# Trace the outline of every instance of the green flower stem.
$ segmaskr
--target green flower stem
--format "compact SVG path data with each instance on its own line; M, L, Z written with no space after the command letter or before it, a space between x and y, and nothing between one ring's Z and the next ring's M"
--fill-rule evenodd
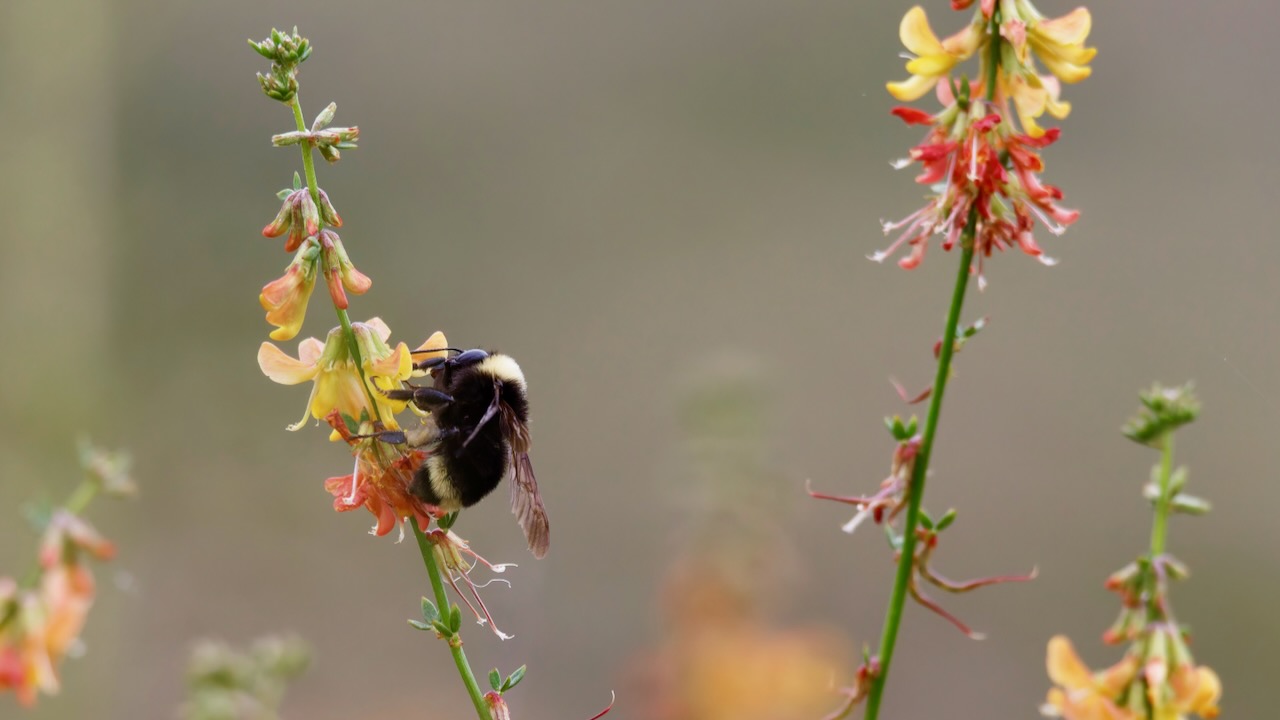
M335 305L335 310L367 396L368 396L374 420L381 420L379 409L365 374L358 344L347 311ZM311 143L303 142L298 144L301 152L308 190L316 207L320 207L319 189ZM297 92L289 103L292 110L298 132L307 132L307 127ZM336 269L325 267L325 272L331 272Z
M439 565L436 558L433 544L427 539L416 518L412 518L411 522L417 543L429 576L435 597L436 605L442 617L447 617L451 607L445 589ZM460 636L456 633L447 640L459 673L478 714L479 720L491 720L491 715L479 685L467 659Z
M1156 502L1151 541L1151 557L1153 561L1165 552L1167 533L1167 523L1170 512L1171 496L1170 488L1172 473L1172 463L1174 440L1172 432L1164 436L1162 443L1162 454L1159 475L1159 492Z
M871 720L877 719L885 684L894 652L914 564L920 509L933 444L940 415L940 410L950 371L961 311L969 277L972 260L976 218L972 212L961 243L962 251L949 313L947 319L922 443L916 457L907 494L908 504L902 538L902 543L895 581L878 653L880 668L872 683L868 696L864 719Z
M924 489L943 398L950 372L961 311L971 270L978 217L975 206L970 211L960 244L962 250L950 308L945 327L922 444L916 458L907 493L908 505L894 586L882 633L878 656L879 671L873 679L868 694L864 720L877 720L889 669L895 648L915 561L916 535ZM994 102L1000 59L999 11L997 9L989 23L989 45L984 68L986 97L988 103Z

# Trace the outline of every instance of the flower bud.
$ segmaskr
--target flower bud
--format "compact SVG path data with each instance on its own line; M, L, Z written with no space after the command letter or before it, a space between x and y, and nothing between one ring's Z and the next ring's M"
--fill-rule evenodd
M343 224L342 219L334 207L325 191L321 189L319 190L320 202L320 210L322 218L325 224L335 228L340 228Z
M339 269L342 284L346 291L358 295L362 295L370 289L372 283L371 279L356 269L350 260L340 239L335 232L325 231L332 239L332 245L339 263Z
M320 231L321 225L320 213L309 191L303 191L301 199L301 213L304 223L305 233L308 237L316 234Z
M332 121L336 112L336 103L330 102L316 117L310 129L314 132L322 129L329 125Z

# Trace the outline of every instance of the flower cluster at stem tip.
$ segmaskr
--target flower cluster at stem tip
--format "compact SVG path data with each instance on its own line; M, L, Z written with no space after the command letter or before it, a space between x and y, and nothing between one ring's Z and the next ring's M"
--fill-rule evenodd
M885 234L898 233L890 246L868 257L879 263L904 248L909 249L897 262L906 270L921 264L930 236L941 235L944 250L972 241L979 287L985 287L984 260L995 251L1015 247L1049 265L1056 261L1044 255L1033 234L1037 221L1057 236L1078 219L1079 212L1059 206L1063 191L1038 179L1045 167L1038 151L1059 139L1060 130L1041 128L1036 121L1046 112L1060 120L1069 114L1070 104L1060 99L1061 83L1076 83L1089 76L1095 49L1084 46L1091 27L1090 11L1082 7L1060 18L1045 18L1029 0L982 0L964 29L940 40L929 25L924 9L914 6L901 21L900 38L912 55L906 65L908 80L886 84L891 96L903 102L915 101L933 89L943 108L934 114L910 107L896 107L892 113L908 124L929 127L925 140L893 165L900 169L919 162L923 170L915 180L933 190L925 205L902 220L882 223ZM979 81L952 75L958 64L978 55L984 63ZM962 11L975 4L972 0L953 0L952 7ZM1050 73L1040 73L1037 59Z
M1155 515L1150 551L1109 576L1104 586L1122 599L1120 616L1103 634L1103 641L1111 645L1130 643L1127 652L1118 662L1096 674L1080 659L1068 637L1055 635L1048 644L1047 671L1056 687L1050 689L1041 713L1070 720L1182 720L1193 713L1202 718L1216 718L1222 689L1220 679L1210 667L1196 664L1188 645L1188 631L1176 621L1169 595L1170 581L1187 577L1189 569L1164 549L1169 514L1175 513L1198 515L1208 511L1208 502L1184 492L1188 474L1185 467L1172 468L1172 432L1197 417L1200 407L1189 386L1173 388L1156 387L1141 395L1144 410L1122 428L1125 435L1136 442L1162 450L1162 461L1155 466L1143 494L1152 503Z
M60 691L59 666L64 659L80 651L80 635L96 595L95 579L85 559L110 560L115 554L115 545L102 536L82 515L86 505L98 492L119 497L132 495L136 489L128 474L128 458L82 444L80 453L86 479L63 507L40 509L30 515L43 529L36 568L21 581L0 575L0 692L12 690L22 706L33 707L39 694L55 695Z

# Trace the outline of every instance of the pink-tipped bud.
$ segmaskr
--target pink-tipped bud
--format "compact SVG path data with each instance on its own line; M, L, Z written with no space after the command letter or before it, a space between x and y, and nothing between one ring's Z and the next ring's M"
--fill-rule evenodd
M280 209L274 219L262 229L262 236L269 238L273 238L281 236L290 228L292 215L292 203L293 196L291 193L283 202Z
M343 221L331 202L326 192L323 189L319 190L320 202L320 209L323 220L327 225L336 228L342 227Z
M321 225L320 213L309 191L303 191L300 205L302 218L305 225L305 231L307 236L314 235L320 231Z

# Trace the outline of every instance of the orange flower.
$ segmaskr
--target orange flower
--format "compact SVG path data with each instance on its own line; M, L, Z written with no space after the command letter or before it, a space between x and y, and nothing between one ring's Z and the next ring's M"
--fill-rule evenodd
M272 339L280 341L291 339L297 335L304 320L307 307L316 280L317 266L320 255L320 248L315 242L308 242L298 252L283 276L264 286L259 298L261 306L267 311L266 320L278 328L269 334Z
M1092 673L1077 654L1069 639L1060 635L1052 638L1048 644L1047 665L1049 677L1058 686L1049 691L1045 705L1041 709L1042 714L1052 717L1062 717L1068 720L1136 720L1134 713L1117 705L1116 700L1137 675L1138 661L1128 654L1117 664L1097 674Z
M301 420L287 428L296 431L306 422L308 415L321 420L335 410L352 419L380 419L386 427L395 429L394 413L404 408L404 403L390 400L377 391L397 387L412 374L412 359L408 348L403 342L392 348L386 343L391 334L388 326L377 317L365 323L352 323L360 365L341 327L331 330L325 343L311 337L299 343L299 357L295 359L270 343L262 343L258 355L258 362L263 373L277 383L292 385L310 381L314 383L306 411ZM371 385L366 386L362 373Z
M356 456L355 468L352 474L326 479L324 488L334 496L334 509L339 512L347 512L363 506L376 518L376 524L371 533L378 536L386 535L399 523L410 517L417 518L421 527L426 527L435 509L413 496L408 490L415 471L425 461L426 452L415 449L402 453L371 438L362 442ZM331 422L341 425L343 420L331 416Z

